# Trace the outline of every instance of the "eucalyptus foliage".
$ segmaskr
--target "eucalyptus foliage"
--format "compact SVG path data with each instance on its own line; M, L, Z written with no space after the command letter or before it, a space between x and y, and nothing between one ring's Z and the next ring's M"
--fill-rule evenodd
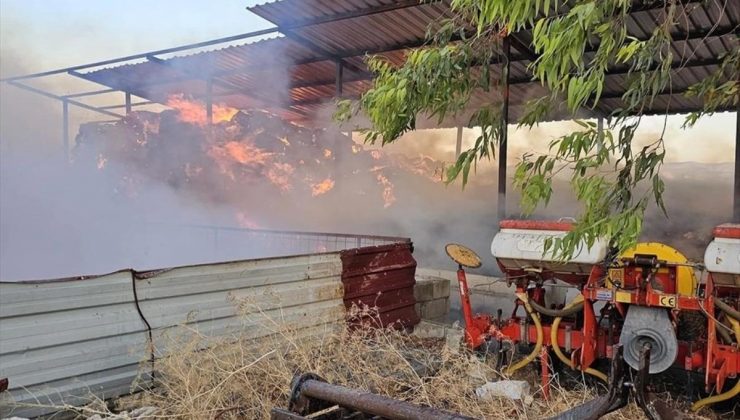
M583 239L590 246L598 238L609 238L611 245L621 251L636 243L642 228L643 213L650 202L655 202L665 212L663 201L664 184L659 173L665 154L662 134L650 145L635 151L632 143L644 111L652 108L656 96L669 92L671 79L677 63L683 63L693 52L677 57L671 48L672 35L687 12L678 0L652 2L661 9L660 18L648 39L637 39L628 33L626 22L635 2L631 0L520 0L451 0L454 18L441 22L428 35L429 45L410 52L402 65L395 66L381 57L368 57L369 68L375 75L373 87L356 102L341 101L335 117L343 121L360 110L370 119L372 127L366 131L366 142L391 143L415 127L418 115L436 117L439 121L457 115L467 107L474 91L499 89L501 82L492 78L489 64L503 61L499 53L503 36L516 36L519 31L532 31L532 51L538 58L528 66L534 80L548 89L549 95L528 102L518 126L531 128L559 109L566 109L579 125L578 129L552 141L547 154L523 156L514 173L514 185L522 191L521 207L525 215L548 203L552 195L553 178L560 173L569 175L571 187L584 209L577 219L573 230L563 238L547 243L545 252L564 259L572 257ZM497 101L481 105L473 114L468 125L482 129L472 149L464 151L446 173L448 183L460 178L464 186L479 160L493 158L503 133L501 102ZM738 104L738 81L740 77L740 52L736 44L734 50L724 57L716 73L689 88L685 94L702 99L705 109L687 116L685 126L691 126L703 115ZM607 115L608 126L601 132L593 122L576 119L577 112L584 109L598 111L607 72L618 68L626 72L623 107Z

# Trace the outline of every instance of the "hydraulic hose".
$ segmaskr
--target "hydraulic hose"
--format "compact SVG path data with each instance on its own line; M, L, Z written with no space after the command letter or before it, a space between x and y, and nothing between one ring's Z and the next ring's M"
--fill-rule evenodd
M570 304L563 308L559 310L555 309L551 309L541 306L532 300L530 303L534 310L543 315L546 315L552 317L564 317L572 315L579 312L583 309L583 299L581 298L580 300L571 302L575 305Z
M516 293L516 295L524 304L526 310L533 320L536 328L537 337L535 347L531 353L523 359L513 365L511 365L505 370L506 375L511 375L534 360L540 353L544 337L542 326L538 314L533 309L531 305L526 292L522 293Z
M550 331L551 335L550 337L552 348L559 359L567 366L572 369L575 369L575 365L569 358L565 356L558 344L558 328L562 318L561 316L554 318ZM579 294L574 300L567 304L565 308L563 308L562 312L569 312L573 308L579 308L580 311L583 307L583 295ZM605 382L608 382L608 378L604 373L592 368L587 368L585 371L586 373L596 377Z
M716 307L725 313L729 317L736 321L740 321L740 313L729 305L719 299L715 299L714 302Z
M702 399L694 403L691 407L692 411L697 411L706 406L715 403L728 400L740 394L740 380L738 380L733 388L724 393ZM730 314L726 312L728 314L728 318L733 328L733 331L738 342L737 347L740 348L740 323L737 319L732 318Z

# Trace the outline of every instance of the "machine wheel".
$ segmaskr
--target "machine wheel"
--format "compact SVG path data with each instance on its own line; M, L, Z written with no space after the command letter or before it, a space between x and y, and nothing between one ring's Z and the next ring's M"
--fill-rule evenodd
M697 311L683 311L679 314L677 330L677 339L684 341L692 341L705 335L707 330L707 321L704 315Z

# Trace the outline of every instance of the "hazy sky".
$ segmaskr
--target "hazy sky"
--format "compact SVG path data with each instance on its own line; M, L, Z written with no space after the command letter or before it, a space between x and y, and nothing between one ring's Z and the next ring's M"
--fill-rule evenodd
M0 45L3 51L22 48L28 62L32 62L35 67L28 70L34 72L101 60L237 34L270 27L270 23L247 11L245 7L265 2L260 0L128 0L124 1L102 0L0 0Z
M64 67L159 49L262 29L272 25L244 9L265 0L155 0L102 1L84 0L0 0L0 73L3 77ZM705 120L692 130L680 130L683 117L670 117L667 130L668 161L731 162L734 157L735 113L726 113ZM533 133L521 132L513 134L511 144L520 149L545 147L552 138L568 129L568 123L545 124L542 129ZM420 149L434 155L433 150L449 154L454 152L454 131L444 131L445 142L439 144L439 135L430 136L417 132L412 142L404 142L404 148ZM97 89L101 86L80 81L68 76L41 80L39 85L58 93L65 93L78 89ZM642 131L646 140L660 132L663 122L661 118L648 118L643 122ZM90 103L107 104L121 102L121 98L108 96L89 99ZM75 109L73 116L73 132L77 123L95 116ZM475 133L467 132L467 141L471 143ZM2 90L15 88L3 86ZM516 158L516 153L511 153L512 159Z

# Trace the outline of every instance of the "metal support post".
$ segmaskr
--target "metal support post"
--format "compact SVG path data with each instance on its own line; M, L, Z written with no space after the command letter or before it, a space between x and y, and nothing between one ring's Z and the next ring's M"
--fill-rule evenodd
M497 212L498 220L503 220L506 215L506 200L507 164L507 149L509 109L510 53L511 49L509 35L503 38L503 48L504 58L502 64L501 74L503 98L502 110L501 137L499 145L498 164L498 210Z
M342 61L338 60L336 63L336 67L335 90L335 98L341 98L343 94L343 72L344 66Z
M456 146L455 159L459 158L459 157L461 153L462 141L463 127L458 125L457 129Z
M736 112L736 126L735 149L734 178L733 201L733 221L740 224L740 107Z
M206 112L207 122L210 127L213 122L213 103L212 99L213 95L213 81L210 77L206 82Z
M68 100L64 99L62 101L62 128L63 134L62 138L63 144L63 151L64 155L65 163L69 163L69 104Z
M132 105L131 96L130 92L125 92L125 111L126 115L130 114L132 110Z

